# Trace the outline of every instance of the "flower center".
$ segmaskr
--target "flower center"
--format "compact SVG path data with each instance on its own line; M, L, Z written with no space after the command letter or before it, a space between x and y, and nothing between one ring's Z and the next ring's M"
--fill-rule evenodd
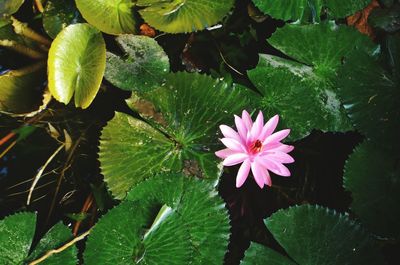
M252 153L259 153L262 149L263 146L262 145L261 141L257 140L252 144L252 145L250 149Z

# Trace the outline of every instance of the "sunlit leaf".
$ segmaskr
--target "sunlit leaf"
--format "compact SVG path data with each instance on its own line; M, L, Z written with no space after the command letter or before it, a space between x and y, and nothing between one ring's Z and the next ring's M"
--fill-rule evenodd
M154 39L145 36L123 35L116 39L125 55L124 58L109 52L107 54L107 63L105 75L105 78L114 85L124 90L130 90L143 91L150 90L157 86L161 85L169 71L169 61L168 57L163 50Z
M218 1L208 0L175 0L171 1L155 0L138 0L137 5L144 8L139 11L144 20L152 26L162 31L170 33L183 33L197 31L214 25L221 21L228 13L232 9L234 2L233 0L222 0Z
M110 34L116 35L126 33L136 33L136 26L135 15L133 9L135 5L135 1L129 0L75 0L77 6L82 15L86 21L97 28L101 31Z
M99 31L87 24L75 24L67 27L59 33L53 42L49 51L48 68L48 74L49 88L54 98L67 105L74 94L75 104L76 107L87 108L94 99L99 89L105 69L106 55L105 43L101 34Z

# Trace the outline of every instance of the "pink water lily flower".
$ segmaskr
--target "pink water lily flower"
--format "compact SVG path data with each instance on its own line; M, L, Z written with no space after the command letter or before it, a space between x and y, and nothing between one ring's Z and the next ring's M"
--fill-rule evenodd
M275 114L264 126L264 117L260 110L254 124L248 112L244 110L241 118L235 115L235 121L237 132L229 126L221 125L220 129L225 138L219 139L228 148L215 152L217 156L223 159L223 166L232 166L242 163L238 171L236 179L236 187L241 187L246 180L251 169L254 178L259 187L263 188L264 184L271 186L272 184L269 172L270 171L278 175L286 177L290 176L290 171L283 164L295 162L294 160L288 153L292 151L294 147L280 142L290 133L290 128L273 133L277 126L279 120L279 116Z

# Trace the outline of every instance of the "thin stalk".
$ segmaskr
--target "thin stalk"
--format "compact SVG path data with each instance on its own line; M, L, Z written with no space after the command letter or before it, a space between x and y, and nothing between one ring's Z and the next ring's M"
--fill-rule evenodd
M80 235L59 248L50 250L51 251L46 252L46 254L39 258L29 263L28 265L34 265L38 264L42 262L54 254L59 253L67 249L72 246L77 242L84 239L89 234L91 230L88 230Z
M24 45L23 45L11 40L0 40L0 46L2 46L19 53L29 57L33 59L39 59L44 58L47 56L46 55L42 53L32 49Z
M50 47L51 43L51 41L47 38L34 31L33 29L29 28L27 24L19 21L13 17L11 17L13 28L14 26L14 31L18 34L19 34L35 41L42 44L47 46Z

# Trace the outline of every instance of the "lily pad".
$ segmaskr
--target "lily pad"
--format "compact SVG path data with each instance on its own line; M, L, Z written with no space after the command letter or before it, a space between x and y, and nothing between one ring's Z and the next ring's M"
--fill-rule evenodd
M133 96L128 102L147 122L132 117L126 114L118 113L114 117L102 131L99 156L102 172L109 188L116 198L121 199L125 197L125 193L134 185L151 176L162 171L183 172L203 178L212 179L218 178L221 171L219 159L212 153L220 148L217 133L219 124L233 124L233 114L238 113L249 106L250 102L247 91L231 86L220 80L215 80L205 75L184 73L170 74L165 84L152 91Z
M383 260L371 236L366 233L359 225L352 221L345 215L336 213L335 211L317 206L304 205L278 211L265 220L266 225L276 239L286 251L289 256L299 265L318 265L357 264L374 265L383 264Z
M135 5L135 1L129 0L93 0L89 1L85 0L75 0L77 6L80 12L86 21L97 28L101 31L110 34L116 35L126 33L136 33L136 28L135 14L133 8Z
M19 213L9 216L4 219L0 221L0 264L22 264L26 257L28 256L32 241L35 231L36 215L33 213L22 212L24 213Z
M268 116L278 114L282 116L282 126L292 129L290 140L296 140L308 135L312 129L318 129L324 131L337 131L342 132L352 130L352 126L341 103L335 84L338 69L341 65L342 58L355 49L362 49L372 53L377 47L365 36L350 27L337 26L333 21L316 25L287 25L276 31L268 41L276 48L297 61L271 56L261 55L259 63L255 69L248 71L249 77L261 95L258 100L258 104L262 110L266 112Z
M99 31L87 24L75 24L67 27L61 31L53 42L49 51L48 66L48 76L49 88L54 98L63 103L68 104L74 95L76 107L87 108L94 99L100 87L105 69L106 59L106 49L104 39Z
M72 235L70 229L65 226L61 223L59 223L52 227L41 239L38 244L34 246L32 253L30 251L33 238L35 233L36 221L36 213L21 212L7 217L3 220L0 221L0 264L13 264L17 265L22 264L26 264L41 257L50 250L60 247L70 240ZM77 264L77 251L76 247L72 246L60 253L55 253L40 263L42 264L49 265L63 264L72 265Z
M106 67L105 78L114 85L124 90L130 90L143 91L150 90L157 86L161 85L165 79L167 74L169 71L169 60L167 55L154 39L145 36L123 35L116 39L125 55L126 56L121 57L107 51L107 63Z
M335 78L335 74L342 63L342 59L353 50L358 49L363 50L371 54L378 49L378 45L374 44L367 36L362 34L353 28L345 26L337 26L333 20L325 23L310 25L302 25L288 24L276 31L267 41L277 49L299 62L312 67L315 74L319 77L324 79L329 78Z
M0 19L1 17L1 16L10 15L11 15L17 12L24 2L24 0L2 0L0 3Z
M228 13L232 9L234 4L234 0L222 0L218 1L208 0L175 0L171 1L157 0L137 0L137 6L144 7L146 8L140 10L139 12L145 21L152 26L161 31L172 33L186 33L204 29L220 22Z
M339 74L338 84L341 98L348 114L355 127L369 138L377 141L381 144L389 148L399 147L400 124L398 118L400 115L400 80L396 72L388 71L382 67L377 58L365 53L361 51L355 51L345 59L345 63Z
M280 265L293 265L297 264L295 263L288 258L277 252L265 246L252 242L249 248L245 253L245 256L241 263L241 265L263 265L267 264Z
M307 22L319 22L322 14L327 13L329 18L343 18L353 14L367 6L372 1L368 0L349 0L345 1L339 0L312 0L314 1L306 0L253 0L254 4L263 12L277 19Z
M60 1L58 0L47 0L45 8L43 14L43 26L46 32L50 37L54 39L60 31L69 25L78 23L82 22L82 18L81 18L80 14L75 5L75 1L71 0Z
M313 71L313 68L302 64L272 56L264 55L260 55L259 63L255 69L248 71L248 76L262 96L255 97L259 105L265 115L271 117L276 114L279 114L281 119L280 127L285 128L291 128L290 140L295 140L300 139L306 136L314 129L318 129L324 131L347 131L353 129L341 104L331 86L330 82L317 77Z
M180 175L161 174L139 184L131 190L126 200L113 209L98 222L89 237L84 257L86 264L121 264L130 261L139 264L161 264L167 260L169 264L222 264L228 243L229 235L229 221L227 212L222 201L209 183ZM114 229L109 229L111 224Z
M43 94L43 83L45 79L45 63L37 63L37 64L17 70L11 70L1 75L0 76L0 111L15 114L21 114L30 112L38 108L42 102Z
M379 146L367 141L357 147L346 163L344 178L344 187L351 192L353 200L351 206L351 208L368 227L372 231L380 236L395 237L400 237L400 229L398 225L400 221L400 213L398 205L400 198L400 169L398 162L400 158L397 152L396 153L388 152Z

